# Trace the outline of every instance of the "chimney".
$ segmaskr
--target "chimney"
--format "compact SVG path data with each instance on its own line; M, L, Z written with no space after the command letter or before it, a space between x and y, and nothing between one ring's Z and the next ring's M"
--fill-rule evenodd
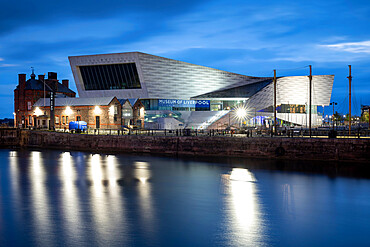
M48 79L51 80L57 80L57 73L55 72L48 72Z
M62 81L62 85L68 88L69 88L69 80L67 79L63 80Z
M18 74L19 80L19 88L20 90L24 90L26 85L26 74Z
M38 75L38 80L43 82L45 79L45 75Z

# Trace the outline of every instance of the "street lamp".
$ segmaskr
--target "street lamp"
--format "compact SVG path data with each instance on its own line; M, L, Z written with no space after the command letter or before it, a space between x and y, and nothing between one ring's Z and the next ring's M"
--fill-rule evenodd
M337 105L337 102L331 102L330 105L333 105L333 115L332 119L333 129L334 131L334 118L335 120L334 113L335 113L334 110L334 106Z
M234 117L241 123L246 119L248 118L248 111L246 105L242 104L238 105L234 110Z
M325 113L324 115L325 111L325 105L322 105L323 110L323 114L322 115L323 117L322 126L326 125L325 124Z

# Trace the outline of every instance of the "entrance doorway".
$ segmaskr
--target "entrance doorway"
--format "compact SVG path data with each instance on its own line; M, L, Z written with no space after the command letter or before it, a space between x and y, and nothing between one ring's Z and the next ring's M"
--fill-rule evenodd
M96 116L96 122L95 120L96 124L96 129L99 129L100 127L100 116Z

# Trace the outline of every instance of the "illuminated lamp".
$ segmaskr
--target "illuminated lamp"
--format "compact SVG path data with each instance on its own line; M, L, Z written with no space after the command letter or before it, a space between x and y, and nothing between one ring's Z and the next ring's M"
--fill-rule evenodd
M68 106L67 105L65 112L66 115L71 115L72 113L72 111L70 107Z
M35 112L34 110L34 115L38 116L43 115L43 113L39 107L36 107Z
M243 122L247 117L248 119L248 111L246 105L242 104L238 105L235 109L234 107L233 113L234 111L234 119L235 117L238 121Z
M95 106L94 112L96 116L97 115L101 114L102 111L101 110L99 107L100 106Z

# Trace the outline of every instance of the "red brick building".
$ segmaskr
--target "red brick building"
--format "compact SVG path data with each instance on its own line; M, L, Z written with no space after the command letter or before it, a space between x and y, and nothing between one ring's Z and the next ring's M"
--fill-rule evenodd
M69 123L72 121L82 121L86 122L88 129L122 129L123 125L129 128L144 128L144 106L139 99L118 99L112 96L110 97L82 98L55 98L55 129L69 129ZM50 118L50 101L43 103L43 99L39 99L33 106L33 114L34 126L41 129L45 129L49 128Z
M35 125L35 118L32 107L36 101L37 101L41 98L50 98L51 88L56 87L56 97L75 97L76 93L69 88L69 80L63 80L60 84L57 78L57 73L51 72L48 73L48 77L46 80L43 75L39 75L36 80L36 75L32 72L30 79L26 81L26 74L19 74L19 83L14 91L14 126L17 127L23 127L23 128ZM49 101L49 99L44 100Z

